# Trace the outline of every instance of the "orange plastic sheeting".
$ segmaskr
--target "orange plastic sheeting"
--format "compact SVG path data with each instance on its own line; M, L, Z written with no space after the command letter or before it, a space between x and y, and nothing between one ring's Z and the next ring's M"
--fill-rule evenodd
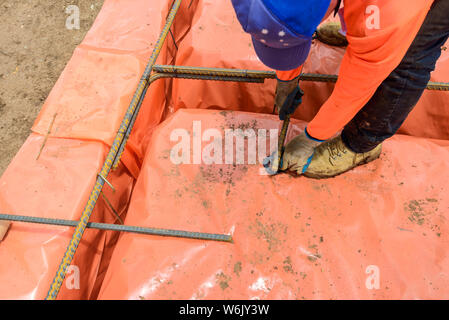
M82 43L77 49L47 99L32 129L35 133L46 134L55 114L57 114L51 133L51 137L60 137L102 141L109 145L111 144L127 109L160 33L161 27L165 22L166 12L170 1L166 0L153 1L149 0L128 1L124 0L106 0L93 26ZM137 122L123 159L129 169L137 177L144 151L143 141L149 127L156 125L160 120L160 114L165 104L165 83L161 81L153 85L147 93L147 97ZM164 46L158 63L166 63L166 46Z
M151 52L156 41L160 34L161 26L165 21L167 6L172 2L165 0L106 0L94 23L80 46L86 47L90 47L94 50L105 51L113 51L119 53L129 52L134 54L138 53L143 54L144 58Z
M107 147L102 143L65 139L49 138L38 160L35 159L45 138L37 134L31 134L0 179L0 213L73 220L79 220L107 151ZM0 299L44 299L73 233L73 228L13 222L0 247ZM58 298L63 299L82 299L95 298L107 267L112 248L117 240L118 234L93 230L86 230ZM118 212L124 216L134 181L121 165L108 179L118 190L114 193L106 187L104 191L109 200ZM114 222L116 218L100 196L90 221Z
M250 36L243 31L236 17L230 1L222 1L204 0L199 4L195 14L192 27L190 31L179 45L176 64L181 65L209 67L219 67L264 70L268 69L258 59L252 47ZM249 84L236 84L175 79L173 87L173 97L168 109L169 114L180 108L205 108L224 109L268 113L272 112L274 103L275 81L269 79L265 85ZM411 135L441 139L449 139L449 116L447 112L449 105L449 92L432 92L426 91L422 98L399 132ZM333 48L314 40L309 57L304 66L303 72L307 73L330 74L338 74L339 66L345 50L341 48ZM333 89L333 84L303 82L301 86L305 92L302 106L295 112L294 117L306 121L310 121L330 95ZM431 81L449 82L448 72L449 68L449 50L442 51L442 56L437 65L437 71L432 74Z
M251 136L251 128L260 138L269 134L258 129L279 129L280 123L276 116L241 112L182 109L162 123L153 134L140 175L137 181L126 220L126 224L204 232L232 234L234 242L228 243L128 234L123 234L117 244L99 295L99 299L350 299L440 298L449 295L449 225L448 221L449 197L447 193L449 142L397 135L385 142L382 155L379 159L332 179L316 180L284 174L273 176L260 175L259 156L255 164L248 164L251 139L247 138L243 148L245 156L242 164L225 160L226 148L223 139L225 129L242 129L241 135ZM306 124L295 119L286 139L292 139ZM222 147L221 164L206 165L207 156L219 155L221 141ZM173 164L185 150L185 163ZM233 146L242 151L236 141Z

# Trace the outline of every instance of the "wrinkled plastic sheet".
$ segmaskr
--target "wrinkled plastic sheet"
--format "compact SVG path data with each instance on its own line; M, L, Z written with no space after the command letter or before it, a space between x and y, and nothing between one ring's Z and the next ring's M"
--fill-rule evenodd
M224 138L226 129L258 130L263 129L279 129L280 123L276 116L240 112L181 109L157 128L152 137L141 173L137 181L126 220L128 224L193 231L232 234L234 243L225 243L124 234L117 244L100 293L99 299L416 299L439 299L449 294L449 270L447 173L449 169L449 142L398 135L385 142L381 158L329 180L316 180L284 174L273 176L260 175L259 157L255 164L226 163L224 142L222 164L194 164L194 147L208 129L217 129ZM184 129L190 139L190 164L174 164L171 154L181 138L170 140L169 136ZM287 137L288 141L304 128L305 122L294 120ZM203 151L216 140L200 142ZM244 145L245 155L251 154L248 141ZM193 127L196 121L201 122L201 132Z

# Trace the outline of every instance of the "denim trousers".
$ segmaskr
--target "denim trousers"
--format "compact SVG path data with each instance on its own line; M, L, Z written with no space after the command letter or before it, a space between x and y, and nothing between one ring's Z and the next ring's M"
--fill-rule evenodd
M435 64L441 54L441 49L449 37L449 0L435 0L424 21L418 33L401 62L381 84L368 102L344 128L342 132L342 139L348 148L357 153L367 152L375 148L378 144L394 135L419 100L430 78L430 74L435 68Z

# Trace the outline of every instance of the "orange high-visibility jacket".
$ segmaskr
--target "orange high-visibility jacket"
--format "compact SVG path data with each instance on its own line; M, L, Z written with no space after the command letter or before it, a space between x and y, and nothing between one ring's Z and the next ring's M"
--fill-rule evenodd
M309 124L307 128L309 134L317 139L326 140L343 128L371 98L379 86L400 63L417 34L434 0L345 0L344 5L344 18L347 28L347 39L349 43L342 61L339 73L339 77L332 94ZM278 72L278 78L285 80L285 76L299 74L294 71L288 72Z

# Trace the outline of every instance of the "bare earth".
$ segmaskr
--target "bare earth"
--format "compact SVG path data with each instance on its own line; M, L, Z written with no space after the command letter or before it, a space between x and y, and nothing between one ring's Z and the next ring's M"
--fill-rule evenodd
M0 176L30 133L30 129L46 98L72 54L76 46L80 43L91 26L103 4L103 0L0 0ZM66 19L70 16L64 11L68 5L77 5L80 10L80 30L67 30L66 25Z

